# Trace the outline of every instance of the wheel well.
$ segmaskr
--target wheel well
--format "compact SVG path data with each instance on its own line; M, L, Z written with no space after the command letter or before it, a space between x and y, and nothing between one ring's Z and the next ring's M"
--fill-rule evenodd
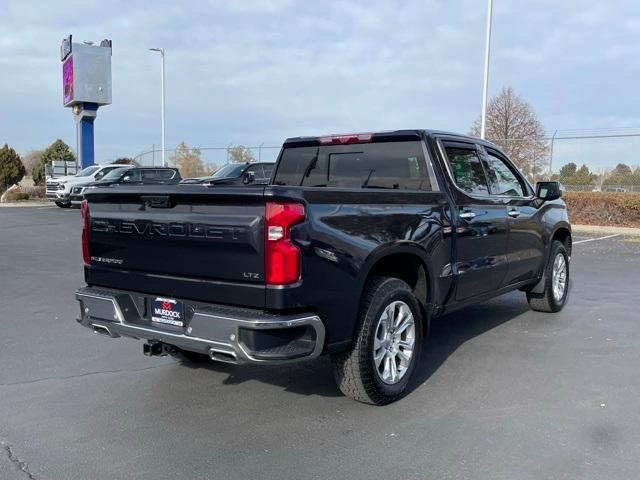
M553 234L552 241L557 240L564 244L565 247L569 256L571 255L572 243L572 239L570 231L566 228L560 228Z
M426 333L428 329L428 322L427 307L429 295L427 270L422 260L419 256L408 253L399 253L389 255L377 261L369 272L368 277L377 276L386 276L400 279L406 282L411 288L422 309L422 315L425 322L423 331Z

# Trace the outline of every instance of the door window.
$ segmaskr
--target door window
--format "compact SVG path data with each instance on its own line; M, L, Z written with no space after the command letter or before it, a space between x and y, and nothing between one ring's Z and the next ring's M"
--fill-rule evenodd
M485 160L485 167L489 183L490 190L492 195L497 195L517 197L524 197L526 190L522 182L505 161L488 151Z
M483 167L477 152L474 148L447 147L445 148L449 163L456 185L461 189L470 195L487 196L489 192L487 181Z
M123 178L123 182L131 183L132 182L140 182L141 180L140 170L131 170L126 173Z
M142 170L142 181L146 183L154 182L156 179L156 170Z
M168 180L174 178L175 172L174 170L166 169L160 169L156 170L156 175L158 179L163 180Z

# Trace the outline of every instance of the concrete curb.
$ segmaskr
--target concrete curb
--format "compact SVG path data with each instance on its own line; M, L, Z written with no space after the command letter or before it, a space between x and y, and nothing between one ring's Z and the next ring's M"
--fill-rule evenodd
M9 208L30 207L56 206L51 202L26 201L19 202L14 202L0 203L0 208L5 207Z
M640 236L640 228L610 226L582 225L572 225L571 228L574 233L580 232L585 233L619 234L623 235L636 236Z

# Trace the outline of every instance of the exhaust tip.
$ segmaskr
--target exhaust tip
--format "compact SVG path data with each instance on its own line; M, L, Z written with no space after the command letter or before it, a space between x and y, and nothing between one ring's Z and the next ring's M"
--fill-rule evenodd
M238 362L235 352L226 351L218 350L210 347L209 351L209 355L212 361L223 362L221 363L237 364Z
M107 336L111 338L115 338L119 336L117 334L113 334L107 327L103 325L94 324L92 325L93 329L93 332L97 334Z

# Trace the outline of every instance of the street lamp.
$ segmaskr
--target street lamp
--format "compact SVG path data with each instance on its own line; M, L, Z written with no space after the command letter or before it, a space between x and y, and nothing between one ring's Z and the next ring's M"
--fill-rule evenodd
M165 50L162 48L151 48L148 50L159 52L161 56L161 150L162 166L166 166L165 157Z
M488 92L489 70L491 36L492 22L492 0L488 0L488 5L486 27L485 52L484 75L483 87L482 104L481 127L480 135L482 139L485 139L486 127L486 120L487 100Z

